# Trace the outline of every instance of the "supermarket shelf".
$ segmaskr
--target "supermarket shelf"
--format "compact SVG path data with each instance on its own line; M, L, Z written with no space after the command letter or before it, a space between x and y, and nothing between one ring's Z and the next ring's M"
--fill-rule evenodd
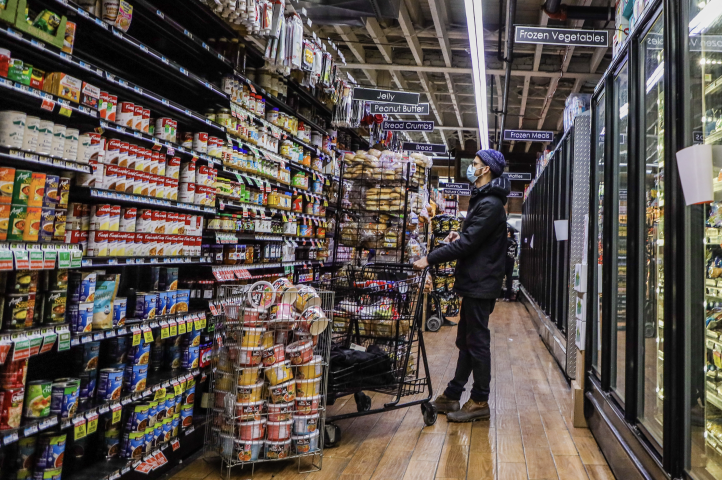
M158 391L169 387L174 383L181 383L201 374L207 375L210 370L207 366L202 373L200 369L195 369L183 371L169 371L149 372L147 378L146 389L141 392L126 394L115 401L93 406L86 409L76 411L75 418L95 414L104 414L109 412L115 407L124 406L134 401L153 396ZM69 418L65 419L60 419L60 429L64 430L72 427L72 419Z
M31 38L24 38L22 33L16 31L9 27L0 26L0 37L14 41L13 52L22 57L32 56L33 63L39 62L47 71L50 67L65 71L92 84L108 90L120 89L123 93L113 91L114 94L121 93L123 99L143 104L151 107L156 117L168 116L180 121L180 125L188 123L194 126L207 125L219 132L225 133L225 129L220 125L209 121L206 117L183 106L121 77L113 74L76 55L71 55L51 47L46 47L43 43ZM93 74L92 79L86 76L87 72ZM152 101L152 105L147 105L148 101Z
M139 40L117 28L90 14L71 0L46 0L51 3L64 5L67 11L74 15L80 23L77 30L81 37L76 39L73 53L81 53L86 57L93 57L91 51L101 45L111 49L117 56L121 56L136 64L139 71L145 70L145 73L162 74L164 82L183 86L189 92L198 91L198 87L204 87L201 92L208 91L212 97L228 98L222 90L189 70L178 63L169 59L162 53L149 47ZM92 37L94 42L84 41Z
M125 325L115 327L111 329L86 332L71 333L71 346L75 346L87 343L91 341L98 341L110 338L124 336L132 334L132 329L147 327L152 329L161 327L160 322L185 322L187 332L193 331L194 324L188 322L193 322L194 317L198 319L205 316L205 310L184 312L159 316L147 320L127 319ZM173 337L178 335L169 335Z
M219 196L220 207L219 210L223 210L230 207L230 209L242 210L244 209L257 212L263 209L266 213L269 212L273 215L280 214L289 216L319 221L326 221L326 217L306 214L302 213L276 209L261 205L239 202L234 200L230 200L225 197L221 200Z
M44 336L48 334L56 333L57 334L65 332L69 332L69 324L64 323L62 324L45 324L38 327L23 330L9 331L3 332L0 336L0 342L5 343L12 343L26 339L30 337Z
M78 201L106 200L123 205L132 205L156 207L172 211L215 214L218 211L213 207L190 204L168 200L121 193L103 189L86 187L76 187L71 190L71 198Z
M91 168L89 165L38 154L10 148L0 147L0 158L4 164L26 168L36 168L39 166L44 170L63 172L72 172L91 173Z
M133 470L147 460L151 455L145 455L139 459L127 459L117 458L95 463L85 468L68 474L64 474L63 478L68 480L81 479L106 480L115 480L124 479L133 480L139 478L159 478L187 458L194 452L202 448L205 434L204 427L209 420L207 416L193 416L194 421L192 426L180 432L178 436L173 438L168 442L163 443L152 450L153 457L161 452L168 461L165 465L154 470L147 474ZM177 439L180 445L179 450L173 450L171 443Z
M324 114L330 118L333 113L331 109L324 103L322 102L313 94L300 85L295 79L289 78L288 83L289 89L298 94L301 99L305 100L305 101L321 111Z
M304 190L298 190L298 188L288 184L281 183L272 179L240 171L228 166L224 166L218 173L223 178L229 179L233 181L240 182L245 178L244 184L254 187L254 185L247 183L251 180L258 186L259 182L270 185L273 187L290 190L297 190L305 195L316 198L320 201L327 200L327 196L324 194L320 194ZM319 176L323 178L322 175L317 172L312 172ZM291 166L295 166L295 164L291 164ZM286 162L290 164L292 162Z
M60 108L64 108L71 113L76 113L88 119L98 119L98 114L97 110L77 104L50 94L5 78L0 77L0 86L5 88L5 90L0 90L4 101L13 100L18 102L22 102L25 106L31 107L39 111L52 112L57 115L61 115L58 111L54 112L56 103ZM47 109L43 109L42 105L44 101L50 102Z
M197 264L206 263L205 257L195 256L131 256L127 257L83 257L81 268L96 268L101 267L124 266L153 265L168 264Z
M193 157L197 157L212 163L220 164L221 160L193 150L185 148L177 144L151 136L152 135L105 121L101 121L100 124L102 128L123 136L131 137L137 140L144 141L157 147L164 146L168 149L168 154L171 155L178 153L182 153Z

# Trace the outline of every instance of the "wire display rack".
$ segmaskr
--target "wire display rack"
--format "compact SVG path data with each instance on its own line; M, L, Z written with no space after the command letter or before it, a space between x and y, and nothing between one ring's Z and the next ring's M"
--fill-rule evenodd
M421 406L425 423L433 426L438 414L429 402L433 392L421 325L423 312L422 295L427 271L414 271L411 265L379 263L347 270L348 287L335 306L332 328L333 332L328 387L328 403L332 404L338 398L353 394L358 411L329 417L329 422L417 405ZM380 408L371 410L371 398L365 393L370 391L389 395L393 398ZM328 445L332 446L340 440L341 429L330 422L325 431ZM407 402L401 403L402 397L412 397ZM425 391L428 395L418 398Z
M285 279L279 279L272 285L266 282L258 282L252 285L222 287L218 293L218 304L223 306L218 316L214 357L216 364L210 379L212 398L211 418L206 429L206 450L220 454L222 474L229 478L234 467L251 467L251 477L257 463L287 460L297 460L299 474L322 470L323 433L325 426L328 370L331 341L330 321L334 302L334 292L316 290L308 286L294 286Z

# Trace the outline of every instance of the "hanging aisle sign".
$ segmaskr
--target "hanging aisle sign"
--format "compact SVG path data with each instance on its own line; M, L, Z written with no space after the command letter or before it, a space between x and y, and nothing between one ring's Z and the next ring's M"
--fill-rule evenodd
M431 114L430 113L429 103L420 103L417 105L410 105L394 103L373 103L370 107L370 114L404 114L427 115Z
M434 121L391 121L387 120L382 122L382 130L387 131L419 131L430 132L434 130Z
M508 141L520 141L543 142L552 142L554 137L554 132L550 131L539 131L517 130L504 130L504 136L503 140Z
M419 101L419 93L415 93L392 91L354 87L353 100L369 101L383 103L393 103L411 105L418 105Z
M511 181L531 181L531 174L529 173L519 173L509 172L505 172L504 171L503 176L507 178Z
M570 46L597 47L604 48L608 48L608 31L604 30L584 30L563 28L547 27L519 26L515 26L515 42L523 43Z
M402 150L406 151L410 151L428 153L438 153L442 154L446 153L446 146L443 144L426 144L418 143L402 142Z

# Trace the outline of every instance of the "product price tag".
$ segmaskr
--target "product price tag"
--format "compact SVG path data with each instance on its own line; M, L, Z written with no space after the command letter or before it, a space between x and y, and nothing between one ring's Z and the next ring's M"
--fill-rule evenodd
M37 433L38 433L38 426L36 425L32 425L24 429L23 435L24 437L28 437Z
M72 420L74 432L74 440L78 440L85 437L87 433L86 428L86 421L84 417L79 417Z
M187 333L186 328L186 324L185 320L181 319L179 319L178 322L178 333L179 335Z
M72 112L73 111L69 109L64 107L61 107L59 111L59 114L63 115L69 118L71 117Z
M172 319L169 323L169 326L170 336L177 336L178 334L178 327L177 323L173 320Z
M54 110L55 105L55 101L46 97L43 100L41 104L41 108L47 110L51 112Z
M161 332L161 339L165 339L169 337L170 335L169 326L167 322L163 321L160 322Z
M135 327L131 327L131 330L133 335L132 342L132 346L136 346L140 344L141 338L141 331L139 328Z
M142 326L143 337L146 343L152 343L154 339L153 336L151 329L147 326Z
M180 443L178 439L176 438L171 441L171 445L174 452L180 448Z
M87 434L91 434L97 431L98 423L98 417L99 417L97 413L91 413L86 415L87 423Z
M166 396L166 389L162 387L155 391L154 397L154 401L158 401L165 398Z
M111 423L113 424L117 423L121 421L122 413L122 407L123 406L118 403L115 404L111 406L112 410L112 419Z
M69 350L70 348L70 332L60 332L58 335L58 347L57 351L59 352Z
M17 432L14 432L10 434L3 437L3 445L8 445L17 441L19 437Z
M56 416L52 416L40 422L39 426L39 430L44 430L56 425L58 422L58 420Z

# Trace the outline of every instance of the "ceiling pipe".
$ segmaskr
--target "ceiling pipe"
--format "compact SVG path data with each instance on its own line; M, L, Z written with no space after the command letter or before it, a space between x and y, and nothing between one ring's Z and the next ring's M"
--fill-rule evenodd
M513 51L514 35L513 31L516 7L516 0L507 0L507 16L505 29L507 37L506 52L505 57L506 67L504 83L504 89L502 103L502 109L500 123L498 150L501 151L505 127L505 122L507 114L508 103L510 84L513 56Z
M577 19L582 20L591 20L612 21L615 17L615 12L613 7L595 7L591 6L587 7L561 4L561 0L547 0L541 8L550 18L563 21L568 19L573 20Z

